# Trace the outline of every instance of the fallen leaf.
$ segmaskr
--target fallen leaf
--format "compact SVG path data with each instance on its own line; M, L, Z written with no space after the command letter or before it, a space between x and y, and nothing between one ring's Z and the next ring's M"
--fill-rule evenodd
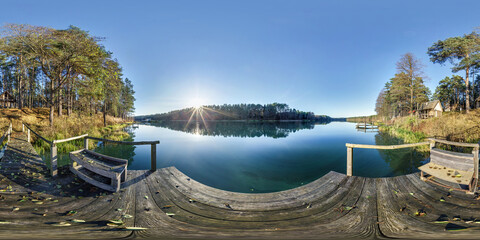
M67 222L58 222L60 223L52 224L52 226L57 226L62 227L67 226L71 226L71 224Z
M71 211L70 211L65 215L70 216L71 216L77 213L78 212L73 210Z
M77 219L72 219L71 222L78 223L84 223L87 221L83 220Z
M115 224L120 225L124 224L122 220L120 219L116 220L109 220L110 223L114 223Z
M122 229L126 230L130 230L134 231L139 230L145 230L149 228L137 227L126 227Z

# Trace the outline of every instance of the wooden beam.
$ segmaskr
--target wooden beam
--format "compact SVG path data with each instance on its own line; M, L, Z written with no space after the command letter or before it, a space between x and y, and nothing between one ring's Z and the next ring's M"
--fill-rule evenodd
M451 145L463 147L470 147L478 149L479 148L479 144L477 143L463 143L450 141L437 139L431 138L426 139L432 141L433 141L449 145Z
M88 146L89 148L88 144L89 146L88 138L84 138L84 149L88 150Z
M418 143L409 144L393 145L372 145L356 144L346 143L346 147L349 148L356 148L375 149L396 149L414 147L424 145L428 145L431 143L429 142L422 142Z
M476 149L472 151L472 152L474 156L473 160L474 162L474 173L473 178L472 189L469 189L474 193L477 191L478 187L479 165L479 151L480 150Z
M156 144L151 144L151 170L152 172L156 171Z
M50 168L51 176L53 177L57 176L58 171L57 170L57 146L55 144L51 144L51 164Z
M59 143L66 142L74 140L83 138L88 136L88 134L84 134L84 135L77 136L65 139L55 140L53 140L54 145L55 144Z
M129 145L145 145L158 144L161 142L159 141L141 141L137 142L123 141L117 141L108 139L92 137L88 136L85 138L93 139L93 140L109 142L120 144Z
M346 173L347 171L347 176L352 176L353 162L353 148L349 147L347 147L347 168Z

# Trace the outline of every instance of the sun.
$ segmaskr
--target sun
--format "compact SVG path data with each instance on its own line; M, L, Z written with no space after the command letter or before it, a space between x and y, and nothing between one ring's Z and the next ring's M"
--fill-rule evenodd
M201 107L205 104L203 104L203 100L198 98L193 98L195 99L192 99L190 104L194 109L198 109L203 108Z

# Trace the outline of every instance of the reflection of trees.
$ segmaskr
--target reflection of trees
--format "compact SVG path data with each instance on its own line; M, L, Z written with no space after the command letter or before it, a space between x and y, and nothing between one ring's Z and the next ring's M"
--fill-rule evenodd
M154 123L153 125L162 127L177 131L181 131L193 134L200 135L235 137L259 137L263 136L275 138L286 138L290 133L305 129L313 129L315 124L312 122L225 122L221 121L193 122L187 125L187 121L164 121L166 122Z
M377 150L384 161L390 165L390 169L396 174L393 175L399 175L406 174L418 171L417 167L421 166L423 161L428 157L427 154L416 151L415 148L402 148L404 149L386 150ZM390 145L405 144L401 140L391 136L386 133L380 132L375 135L375 141L376 145Z
M119 158L126 159L129 161L129 166L133 161L135 154L136 145L128 145L111 143L99 142L95 151L96 152L110 156ZM125 141L133 141L133 140L135 136L134 132L134 128L139 128L137 127L131 126L124 129L124 131L128 133L130 137L126 139L123 140Z

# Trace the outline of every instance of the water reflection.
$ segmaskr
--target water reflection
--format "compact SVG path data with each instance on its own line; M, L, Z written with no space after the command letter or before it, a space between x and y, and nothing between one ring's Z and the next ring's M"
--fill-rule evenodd
M378 150L380 156L389 166L392 172L392 176L402 175L407 174L418 171L418 167L424 164L424 163L428 157L428 153L423 153L418 151L414 148L402 148L404 149L386 150ZM375 145L391 145L404 144L403 141L388 134L383 132L379 132L375 136Z
M119 158L126 159L128 160L128 166L130 166L133 162L134 158L136 154L135 153L136 146L134 145L127 145L111 143L103 142L98 142L97 146L94 151L102 154ZM130 136L129 138L124 140L125 141L133 141L134 138L135 140L135 130L139 127L134 125L124 129Z
M154 123L150 125L171 129L169 130L181 131L196 135L211 136L237 137L246 138L260 137L283 138L288 137L290 133L294 133L304 129L313 129L315 125L320 123L292 121L290 122L257 122L235 121L208 121L204 123L202 122L194 122L187 125L187 121L164 121L166 122Z
M345 173L346 165L346 150L345 143L351 143L385 145L403 144L402 141L385 133L377 132L358 132L353 123L335 122L328 124L319 124L300 122L207 122L206 126L195 122L186 127L186 121L174 121L170 122L134 125L126 129L135 141L152 140L160 140L161 144L157 145L157 168L174 166L192 178L204 184L228 191L257 193L280 191L304 185L321 177L330 171ZM405 149L389 150L355 149L354 156L354 176L379 177L396 176L415 172L426 156L410 148ZM95 151L116 157L129 159L129 170L144 170L150 168L150 146L138 146L100 143ZM208 136L224 136L214 138Z

